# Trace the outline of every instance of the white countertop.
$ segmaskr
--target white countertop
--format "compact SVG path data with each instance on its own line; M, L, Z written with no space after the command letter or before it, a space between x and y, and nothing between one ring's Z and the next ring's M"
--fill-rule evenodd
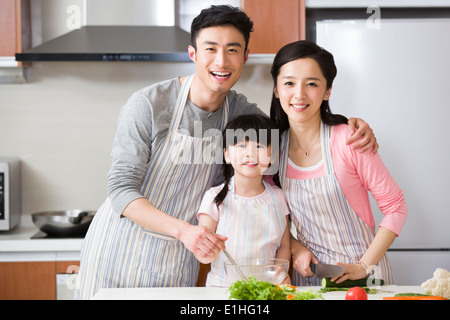
M17 227L10 231L0 231L0 262L15 261L41 261L64 260L79 260L83 238L64 238L42 239L30 239L40 231L34 225L27 222L27 217L22 217L23 222Z
M111 288L101 289L94 297L95 300L229 300L228 288L210 287L170 287L164 288L159 287L155 288ZM368 294L368 300L380 300L384 297L393 296L398 293L424 293L423 289L419 286L403 286L388 285L379 287L377 294ZM324 300L344 300L346 292L340 291L322 293ZM318 291L321 287L299 287L300 290L309 290Z

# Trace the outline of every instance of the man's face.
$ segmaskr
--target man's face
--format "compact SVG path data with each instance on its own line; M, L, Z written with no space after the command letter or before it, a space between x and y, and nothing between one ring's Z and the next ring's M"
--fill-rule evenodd
M199 80L197 84L201 90L207 90L212 94L225 94L231 89L241 76L244 65L248 57L248 51L245 50L245 41L244 37L236 27L225 25L227 26L217 26L205 28L200 31L196 40L197 50L189 45L189 56L196 65L196 75Z

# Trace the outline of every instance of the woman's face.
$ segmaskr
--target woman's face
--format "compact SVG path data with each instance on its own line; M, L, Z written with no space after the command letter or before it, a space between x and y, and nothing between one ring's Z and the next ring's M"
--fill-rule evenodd
M277 84L274 90L275 95L280 101L281 106L288 117L290 123L305 123L312 120L320 119L320 107L323 100L328 100L332 89L327 89L327 83L318 63L313 58L302 58L287 63L281 67L277 80Z

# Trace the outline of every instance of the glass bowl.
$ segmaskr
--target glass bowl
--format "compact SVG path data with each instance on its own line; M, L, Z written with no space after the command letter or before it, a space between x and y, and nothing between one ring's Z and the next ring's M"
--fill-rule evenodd
M280 284L284 280L287 275L289 267L289 261L285 259L270 258L262 259L250 259L236 260L237 265L233 265L230 261L225 261L224 265L226 274L228 277L231 283L243 279L239 271L248 279L252 275L257 281L267 281L273 284Z

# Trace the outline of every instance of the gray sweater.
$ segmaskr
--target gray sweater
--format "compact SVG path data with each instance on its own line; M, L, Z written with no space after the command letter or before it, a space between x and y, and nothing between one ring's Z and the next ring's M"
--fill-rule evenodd
M152 153L164 140L168 131L178 93L181 88L178 77L148 86L134 93L123 107L118 120L118 128L113 141L112 152L112 164L108 176L108 196L115 212L122 213L126 206L135 199L142 198L141 187ZM192 136L194 132L194 121L201 121L203 133L212 128L222 129L223 117L223 108L211 113L203 110L188 101L184 109L179 129L188 130ZM228 121L241 114L264 114L256 105L248 102L245 96L232 90L227 95L229 103L229 114Z

